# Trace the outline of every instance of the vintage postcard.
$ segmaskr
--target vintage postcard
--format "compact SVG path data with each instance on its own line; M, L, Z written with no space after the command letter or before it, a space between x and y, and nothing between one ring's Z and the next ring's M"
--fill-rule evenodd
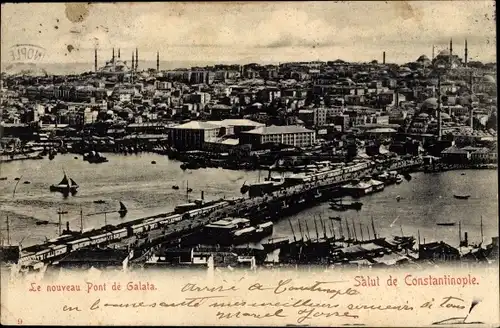
M0 225L1 324L15 325L140 325L263 326L496 327L500 325L499 280L496 21L494 1L213 2L89 3L3 3L1 10Z

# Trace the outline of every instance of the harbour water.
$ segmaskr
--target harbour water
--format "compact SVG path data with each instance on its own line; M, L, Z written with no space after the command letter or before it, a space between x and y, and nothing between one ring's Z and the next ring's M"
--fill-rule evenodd
M256 182L259 178L259 172L235 171L211 168L182 172L179 162L170 160L165 156L146 153L126 156L127 160L122 160L126 155L104 154L110 161L102 164L90 164L71 154L59 155L53 160L20 161L1 164L1 176L9 179L0 181L0 219L2 238L6 239L6 221L9 217L10 244L22 243L23 248L58 236L58 210L68 211L62 217L63 227L68 221L71 229L80 229L80 209L83 214L83 225L85 229L121 222L172 210L176 205L186 202L186 182L194 191L188 195L190 199L200 198L202 189L206 199L241 196L240 189L244 182ZM350 224L354 223L359 238L360 223L366 239L368 226L371 234L371 217L379 236L403 235L415 235L420 231L421 241L445 241L457 247L459 238L458 225L460 220L463 232L467 231L471 242L480 242L480 222L482 217L485 243L498 233L498 201L497 170L466 170L430 174L414 173L410 181L386 187L385 191L361 198L364 207L359 211L333 212L327 203L310 208L290 217L295 234L299 235L298 218L303 223L308 222L310 237L315 238L314 218L324 220L331 216L346 218ZM64 198L61 194L49 192L49 186L60 181L63 175L63 169L81 186L77 195ZM273 236L292 236L290 225L286 218L275 224ZM94 213L119 209L119 201L124 202L130 211L125 218L120 218L117 213L88 215ZM471 194L468 200L455 199L452 194ZM456 222L456 226L437 226L436 222ZM36 221L49 221L48 225L37 225ZM95 200L105 200L106 204L94 204ZM16 188L15 177L22 177ZM324 233L318 223L319 235ZM171 189L178 184L179 190ZM261 178L267 174L262 171Z

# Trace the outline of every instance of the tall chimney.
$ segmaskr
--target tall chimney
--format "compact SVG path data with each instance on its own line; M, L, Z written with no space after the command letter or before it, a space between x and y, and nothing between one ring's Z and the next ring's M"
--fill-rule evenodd
M95 48L94 61L95 71L96 73L98 69L97 56L97 48Z
M468 58L468 54L467 39L465 39L465 50L464 57L465 67L467 67Z
M158 73L159 71L160 62L159 55L159 50L157 53L157 58L156 69Z
M386 60L386 53L384 50L383 55L383 63L385 66Z
M139 59L138 54L138 48L136 48L136 52L135 61L136 59L135 64L135 68L137 71L138 67L138 63Z
M120 47L118 50L118 58L120 58Z

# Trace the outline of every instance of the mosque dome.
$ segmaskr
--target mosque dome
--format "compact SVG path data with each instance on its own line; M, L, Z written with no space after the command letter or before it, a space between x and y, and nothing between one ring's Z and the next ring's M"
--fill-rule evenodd
M485 75L484 77L483 75L482 81L485 83L496 83L495 79L490 75Z
M445 50L440 51L438 55L439 56L450 56L450 51L447 49L443 49Z
M430 63L430 59L425 55L421 55L417 60L418 63Z
M427 99L423 102L421 109L424 110L432 110L437 109L438 105L438 103L437 98L432 97Z
M444 120L449 120L451 119L450 115L444 112L441 112L441 119Z

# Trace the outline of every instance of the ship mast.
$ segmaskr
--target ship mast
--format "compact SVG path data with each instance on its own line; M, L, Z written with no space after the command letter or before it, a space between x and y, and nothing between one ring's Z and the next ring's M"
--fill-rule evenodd
M354 238L357 242L358 239L357 238L356 230L354 222L355 221L351 218L354 237Z
M10 227L8 214L6 220L7 236L7 244L9 247L10 243Z
M347 221L347 218L346 220L346 226L348 238L350 240L352 239L351 234L349 227L349 225Z
M304 241L304 238L301 225L300 220L298 220L299 232L300 232L301 240L302 241Z
M481 217L480 225L481 239L481 246L482 244L484 239L483 232L483 223L482 214Z
M60 236L62 232L61 230L62 226L61 227L62 223L62 216L61 211L59 208L58 215L58 228L59 236Z
M80 208L80 232L83 232L83 211L81 205Z
M289 218L288 221L290 225L291 230L293 235L294 241L295 242L297 241L296 238L292 224Z
M459 221L459 246L463 245L462 244L462 240L461 227L461 221Z
M326 241L327 238L326 227L324 222L321 218L320 216L320 222L322 226L323 230L323 234Z
M375 239L377 239L377 235L375 229L373 218L373 215L371 218L372 227L374 238Z
M308 226L307 221L305 221L307 236L308 240L312 239L310 238Z
M361 238L361 240L364 241L364 238L362 230L362 226L361 222L359 223Z
M316 241L320 240L319 239L319 237L317 225L316 219L314 216L314 221L316 236Z

